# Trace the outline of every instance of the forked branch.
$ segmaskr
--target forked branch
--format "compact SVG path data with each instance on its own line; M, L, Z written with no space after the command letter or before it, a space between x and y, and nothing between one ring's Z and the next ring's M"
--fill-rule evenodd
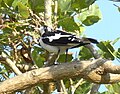
M70 78L74 77L79 76L87 80L95 83L104 84L108 84L115 83L120 81L120 74L111 74L116 72L119 73L118 71L120 71L120 66L117 66L117 67L111 63L112 61L107 61L103 59L95 59L97 60L89 61L77 61L70 63L64 63L60 65L55 65L48 67L41 68L30 71L17 76L13 78L9 79L5 81L0 84L0 94L4 93L13 92L20 90L22 90L29 87L33 86L39 83L44 83L58 80L66 78ZM108 73L109 69L111 69L110 73ZM108 66L110 67L112 68L108 68ZM112 70L113 68L113 72ZM110 65L111 64L111 67Z

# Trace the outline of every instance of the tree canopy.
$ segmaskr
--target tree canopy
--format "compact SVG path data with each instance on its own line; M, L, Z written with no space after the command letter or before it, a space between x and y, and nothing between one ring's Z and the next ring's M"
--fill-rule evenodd
M77 57L73 57L73 53L68 53L68 63L64 62L65 58L65 54L61 55L58 61L61 64L57 65L53 65L56 58L56 54L50 53L46 51L39 45L39 40L40 36L39 31L35 29L45 24L49 26L54 29L58 27L62 27L65 31L73 33L79 36L85 36L84 34L85 26L90 26L102 20L102 14L98 5L94 2L97 0L0 0L0 94L10 93L31 94L49 94L57 90L59 92L63 92L63 94L112 94L114 93L119 94L120 92L119 87L120 83L120 66L112 64L116 58L120 62L120 48L116 49L114 48L114 44L120 40L120 37L115 39L114 41L109 40L107 41L102 41L94 47L94 45L87 45L83 47L79 47L80 51ZM110 84L105 86L109 90L102 93L98 91L100 84ZM120 6L114 5L118 7L118 10L120 10Z

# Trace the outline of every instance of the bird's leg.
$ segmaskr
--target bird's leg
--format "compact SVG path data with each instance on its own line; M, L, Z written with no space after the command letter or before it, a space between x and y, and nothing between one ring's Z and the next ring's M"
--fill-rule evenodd
M58 64L57 59L58 61L60 54L59 56L60 52L60 49L59 49L56 55L55 63L53 64Z
M68 49L66 49L66 51L65 62L67 62L68 56Z

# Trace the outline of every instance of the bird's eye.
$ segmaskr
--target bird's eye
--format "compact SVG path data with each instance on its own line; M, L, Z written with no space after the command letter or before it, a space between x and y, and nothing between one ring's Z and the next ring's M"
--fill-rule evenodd
M44 31L46 32L47 31L47 27L45 25L44 27Z

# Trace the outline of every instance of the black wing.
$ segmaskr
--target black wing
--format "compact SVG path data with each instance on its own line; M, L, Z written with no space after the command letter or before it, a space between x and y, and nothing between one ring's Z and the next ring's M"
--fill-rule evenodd
M77 36L71 34L71 33L64 32L59 30L54 31L56 32L47 32L42 35L42 39L44 43L54 46L63 46L68 45L79 44L79 40L78 42L79 39L75 37ZM51 39L52 37L52 41L50 41ZM59 36L56 35L59 34ZM58 37L58 38L57 39L57 37Z
M76 36L70 33L65 32L57 30L54 32L47 32L42 35L42 38L43 42L52 46L67 46L67 45L72 47L73 48L86 45L87 44L94 43L98 43L97 40L90 38L81 38L81 39L76 37Z

